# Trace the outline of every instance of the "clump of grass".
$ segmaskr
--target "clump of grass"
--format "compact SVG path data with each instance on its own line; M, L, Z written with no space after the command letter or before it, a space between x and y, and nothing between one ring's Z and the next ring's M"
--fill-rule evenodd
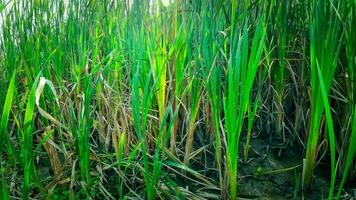
M186 71L186 84L182 94L185 101L182 103L186 108L186 117L185 121L186 131L185 129L186 136L185 142L184 157L183 161L185 165L189 166L192 158L194 147L194 141L196 133L197 122L199 118L202 100L204 93L204 82L202 79L202 75L204 72L201 67L202 65L201 56L199 48L200 48L202 44L196 40L201 32L197 31L196 34L189 33L186 39L189 43L188 50L188 58L190 60L185 67ZM190 18L187 25L188 30L197 30L199 26L196 22L200 20L198 14L194 12L186 16ZM192 4L197 7L194 9L199 9L199 2Z
M146 187L147 199L153 199L155 196L155 185L154 180L150 177L155 176L150 173L152 169L149 164L148 157L147 152L148 154L148 145L145 132L146 132L146 129L148 117L149 111L152 105L152 100L154 92L154 86L150 87L151 85L151 73L145 76L146 81L140 84L140 76L142 76L138 67L132 81L132 88L133 96L132 103L134 124L137 136L140 142L142 142L142 153L144 165L145 170L143 176L144 176L144 180ZM157 173L156 169L152 171ZM140 88L142 88L141 91L141 96L140 93Z
M174 105L174 109L178 108L183 95L184 87L184 76L186 68L188 50L188 46L186 40L187 35L187 31L188 31L186 26L182 24L179 28L178 32L176 33L175 38L174 44L170 54L172 54L173 58L172 64L175 65L174 72L175 81L174 82L174 93L175 97L173 107ZM176 152L177 133L179 124L179 123L178 119L177 121L176 119L174 127L172 131L170 144L172 152ZM177 14L175 14L175 21L179 19L177 19ZM176 21L175 25L176 27L178 23ZM174 28L177 29L177 27Z
M354 158L356 151L356 143L355 145L356 137L356 61L355 63L356 55L356 38L352 36L356 34L355 26L356 26L356 1L347 1L345 6L346 24L345 32L346 44L346 52L348 64L347 66L348 80L349 85L347 91L348 98L349 104L346 108L347 110L347 117L350 121L345 122L350 131L348 133L350 134L348 140L348 146L346 152L346 159L342 159L345 161L342 174L342 179L338 190L337 197L339 200L344 185L348 178L350 171Z
M1 173L0 192L0 199L19 198L58 198L57 191L68 190L62 198L123 199L238 199L238 180L242 185L250 174L240 168L239 161L243 160L241 167L250 168L261 156L258 146L251 142L254 132L267 148L267 162L273 147L280 149L280 160L284 161L284 152L300 152L306 147L303 181L305 190L312 185L317 157L325 163L326 159L319 154L318 149L329 153L331 162L325 164L331 167L329 199L333 197L335 185L341 180L336 198L340 198L348 179L352 176L355 148L356 113L355 104L355 1L320 0L281 2L275 1L173 0L167 5L159 1L148 0L116 1L111 0L93 1L74 0L70 1L0 1L0 101L2 113L0 124ZM299 178L297 166L265 172L257 168L258 175L277 175L290 170L296 170L295 197L298 198ZM310 77L310 97L306 88ZM278 131L276 139L269 129ZM282 149L278 139L285 138ZM56 167L47 167L56 160ZM246 132L244 144L239 143ZM238 173L247 178L239 180ZM310 125L306 118L310 114ZM310 62L310 76L307 67Z
M289 37L288 39L288 19L289 19L288 15L288 11L290 8L290 3L288 2L282 4L276 1L272 1L271 6L272 11L273 15L271 19L274 32L272 32L272 37L271 41L276 42L277 53L276 57L278 58L276 64L272 66L272 72L273 80L275 85L276 97L276 105L277 109L276 118L276 129L277 135L281 136L284 122L284 112L285 92L286 68L286 54Z
M226 88L224 100L225 126L227 134L226 135L227 146L226 151L226 163L229 180L230 196L231 199L237 199L237 166L239 147L239 141L242 130L245 115L248 109L253 85L260 62L264 46L264 42L266 30L263 17L261 17L255 31L252 41L252 47L250 52L248 52L249 39L248 37L249 33L247 27L247 20L240 35L237 35L238 31L233 29L234 33L231 39L233 42L231 46L230 58L227 73Z
M158 105L159 117L160 121L162 121L165 113L166 103L166 86L167 64L167 56L168 52L166 52L167 46L166 42L166 38L163 34L158 31L165 27L160 27L158 23L156 23L151 32L147 34L147 50L149 57L151 67L154 75L154 79L157 83L156 94L156 100ZM161 20L159 16L157 16L157 20Z
M94 91L91 85L91 78L88 74L83 79L83 84L85 88L84 94L78 94L82 96L81 97L80 109L76 112L73 104L70 106L71 110L71 131L75 139L75 141L80 158L79 162L81 179L90 185L90 180L89 169L90 165L89 161L90 153L90 148L89 144L90 132L89 127L93 126L92 125L92 121L90 117L91 110L90 109L91 101Z
M311 103L311 111L309 131L306 155L303 171L303 185L304 189L311 187L317 154L319 135L321 128L321 121L324 110L325 103L323 100L323 95L318 74L318 65L320 66L322 78L325 84L325 95L328 96L330 89L332 85L337 63L340 47L340 21L337 17L334 8L330 2L326 1L314 0L311 4L310 31L310 49L311 71L310 79L311 91L311 95L310 99ZM335 153L332 145L335 141L330 140L332 173L335 173Z
M215 148L215 155L216 165L218 169L220 178L219 180L221 189L223 188L222 155L222 141L221 136L220 125L222 106L221 95L222 97L222 85L221 85L223 73L223 67L217 62L221 56L222 58L220 50L224 43L224 35L219 34L219 30L223 27L223 14L220 8L216 14L214 10L213 4L207 4L206 6L208 11L203 13L202 22L203 26L202 28L203 32L202 34L201 53L204 61L203 65L205 66L205 74L206 80L205 80L207 95L210 106L211 112L211 116L208 118L211 118L211 126L209 130L212 130L211 137L211 143L213 143ZM222 23L213 23L216 21L220 21Z
M189 81L188 89L188 93L190 97L188 101L189 101L190 105L189 106L187 124L187 136L185 150L184 163L189 166L190 155L192 151L193 147L194 133L196 129L196 122L199 112L202 96L202 87L203 85L200 79L197 75L198 74L193 74L195 70L192 70L192 76L190 80ZM197 67L198 66L192 66L193 69Z

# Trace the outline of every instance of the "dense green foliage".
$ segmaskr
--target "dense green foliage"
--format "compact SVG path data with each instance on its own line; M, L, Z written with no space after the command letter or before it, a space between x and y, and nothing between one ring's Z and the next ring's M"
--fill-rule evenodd
M300 191L307 193L319 187L316 181L319 177L327 180L329 190L320 195L331 199L349 197L348 182L355 178L356 130L356 0L295 0L283 2L275 0L101 0L55 0L0 0L0 129L1 166L0 199L20 198L31 199L238 199L240 180L293 171L295 176L294 199ZM283 152L292 151L300 153L296 164L267 171L257 166L255 174L241 175L239 171L255 160L257 149L253 142L256 138L263 140L267 148L277 149L280 160L286 159ZM314 171L325 168L330 175L323 177Z

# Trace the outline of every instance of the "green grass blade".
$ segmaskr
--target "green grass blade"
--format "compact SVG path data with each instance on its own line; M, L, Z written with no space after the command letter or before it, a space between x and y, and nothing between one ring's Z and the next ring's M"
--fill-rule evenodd
M32 126L33 120L35 113L35 109L36 91L39 80L39 76L38 75L32 86L29 94L28 97L24 120L24 142L22 147L22 151L24 158L24 174L23 195L23 199L28 199L31 186L31 179L35 177L31 176L33 175L35 170L34 167L34 160L32 148L33 144L33 138L32 140L33 134L32 136L33 132Z
M11 140L9 140L9 137L7 133L7 129L8 125L9 117L12 105L13 97L15 89L16 72L14 72L10 81L7 93L5 100L5 105L4 103L3 111L0 123L0 155L1 171L3 170L2 165L3 161L2 159L3 147L7 142L8 144L6 145L12 146ZM0 193L1 199L5 200L9 199L9 195L7 189L7 187L4 175L5 173L1 172L1 185L0 189L1 195ZM8 153L12 156L13 156L15 152L11 152L15 149L9 148L7 149ZM4 135L6 134L7 136Z
M335 187L336 173L337 169L336 168L335 141L336 141L335 136L333 122L331 114L331 108L328 100L328 96L326 90L322 74L318 62L317 63L318 77L320 85L321 92L322 94L322 98L324 105L325 109L327 126L328 130L329 136L331 163L331 180L329 194L328 199L332 200L333 196L333 192Z
M3 176L1 180L0 191L0 196L2 200L10 200L9 192L8 191L6 181L5 182L4 178Z

